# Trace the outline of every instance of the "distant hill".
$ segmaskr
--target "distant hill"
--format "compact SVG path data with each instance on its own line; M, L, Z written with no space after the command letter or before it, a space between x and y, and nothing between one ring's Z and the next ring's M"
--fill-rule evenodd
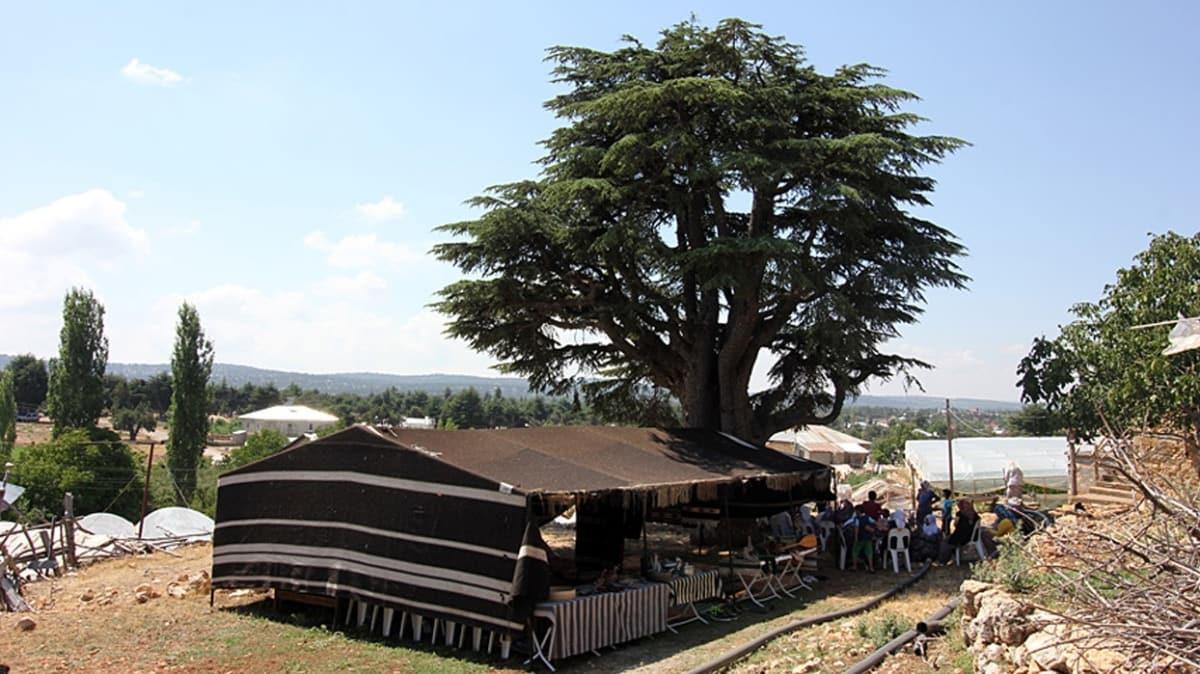
M379 392L393 387L400 390L419 390L438 394L448 388L455 391L472 387L480 391L491 391L499 387L505 396L516 397L531 395L526 381L516 377L485 377L447 374L399 375L376 373L346 373L314 374L272 370L233 364L215 363L212 380L238 386L248 383L259 385L273 384L280 388L295 384L305 390L314 389L330 394L345 393L367 394ZM944 399L932 396L893 396L863 395L847 404L853 406L888 407L902 409L939 409L944 406ZM131 378L147 378L170 369L168 364L110 363L107 372ZM955 408L994 411L1020 410L1021 404L1014 402L961 398L954 398L950 401ZM12 356L0 354L0 369L6 365Z
M214 363L212 379L214 383L225 382L231 386L241 386L247 383L258 385L275 384L279 389L294 384L305 390L314 389L330 394L345 393L366 394L380 392L392 387L405 391L419 390L431 393L441 393L447 388L455 391L472 387L482 392L490 392L499 387L505 396L516 397L531 395L525 379L513 377L486 377L446 374L398 375L375 373L348 373L314 374L272 370L234 364ZM129 378L147 378L169 370L169 364L150 364L109 362L107 372ZM5 367L12 356L0 354L0 368Z
M848 406L871 407L887 407L901 409L942 409L945 404L945 398L932 396L897 396L863 395L847 403ZM978 409L982 411L1016 411L1021 409L1022 405L1017 402L990 400L970 398L951 398L951 406L956 409Z

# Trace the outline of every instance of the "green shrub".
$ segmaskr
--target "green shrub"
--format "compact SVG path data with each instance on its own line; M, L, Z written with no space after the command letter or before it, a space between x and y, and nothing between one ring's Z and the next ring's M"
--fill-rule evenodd
M1018 529L999 541L998 554L993 558L974 565L971 576L977 580L1000 585L1014 593L1028 593L1034 591L1041 585L1040 574L1033 568L1025 551L1025 539Z
M904 618L891 613L884 613L875 618L860 620L857 626L858 636L871 642L876 649L880 648L907 631L910 626Z
M142 490L142 472L137 458L129 447L113 432L103 429L75 430L66 431L50 442L34 445L17 446L12 453L13 469L11 480L28 489L18 506L31 517L61 514L64 494L70 491L74 496L75 515L106 511L136 520L139 513Z
M263 429L247 437L245 444L232 450L220 464L221 471L231 470L267 457L279 451L288 444L288 438L281 433L272 429Z

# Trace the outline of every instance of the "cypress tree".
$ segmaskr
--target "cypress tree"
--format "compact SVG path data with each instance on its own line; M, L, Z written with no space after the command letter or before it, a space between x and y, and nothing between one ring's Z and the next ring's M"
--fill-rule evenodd
M213 362L213 345L205 337L196 308L186 302L179 308L179 318L171 364L173 384L169 416L170 425L167 449L168 467L177 486L177 497L180 505L187 505L195 490L197 468L205 447L208 428L208 384Z
M104 408L104 378L108 355L108 343L104 333L104 309L89 289L72 288L64 299L63 315L58 358L51 362L47 403L48 412L54 421L54 437L71 428L88 429L94 427Z

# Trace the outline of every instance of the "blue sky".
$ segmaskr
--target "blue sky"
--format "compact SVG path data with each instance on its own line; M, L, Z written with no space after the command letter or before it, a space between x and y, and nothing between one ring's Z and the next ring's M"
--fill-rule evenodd
M425 307L456 272L426 255L436 225L471 215L461 202L489 184L534 176L540 141L556 124L540 105L553 94L543 49L556 43L611 48L624 32L652 41L657 31L694 13L704 22L739 15L803 45L818 68L863 61L889 68L888 82L923 96L913 109L930 118L926 131L959 136L974 144L932 171L939 183L930 217L956 233L971 250L962 266L974 279L967 292L932 292L925 317L891 346L938 365L921 377L929 394L1016 399L1013 369L1033 336L1054 330L1073 302L1094 298L1156 231L1195 232L1194 162L1200 148L1196 111L1200 50L1193 39L1200 12L1193 3L513 3L421 3L311 4L9 3L0 8L0 353L55 352L61 295L72 283L92 286L107 306L112 360L162 363L169 358L175 309L184 297L196 302L221 361L314 372L345 371L488 373L489 359L441 337L441 318ZM875 392L898 392L895 383L875 386Z

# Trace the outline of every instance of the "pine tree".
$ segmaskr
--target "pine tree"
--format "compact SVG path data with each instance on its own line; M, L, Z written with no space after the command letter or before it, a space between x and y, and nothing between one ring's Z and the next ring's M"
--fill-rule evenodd
M177 487L177 495L180 505L187 505L195 490L197 469L205 447L208 428L208 385L213 363L213 345L205 338L197 311L191 304L183 303L179 310L179 319L171 364L173 381L170 412L170 431L167 449L168 467Z
M48 412L54 421L53 433L56 437L66 430L75 428L88 429L95 426L104 408L104 378L108 355L108 343L104 333L104 309L89 289L73 288L65 296L58 358L51 362L47 403Z

